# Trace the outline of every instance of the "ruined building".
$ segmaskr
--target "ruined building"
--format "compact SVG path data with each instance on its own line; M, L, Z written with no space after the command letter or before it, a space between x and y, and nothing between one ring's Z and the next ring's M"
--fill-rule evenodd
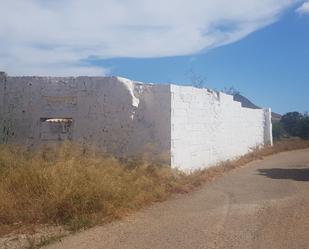
M62 141L67 139L85 144L92 144L109 153L119 156L134 155L150 149L153 154L166 153L170 154L170 163L172 167L176 167L186 170L209 166L223 160L231 159L246 153L251 149L260 146L272 144L271 113L270 109L253 109L243 108L240 102L234 101L232 96L207 89L200 89L188 86L145 84L117 77L10 77L1 72L0 77L0 143L20 143L33 146L43 143Z

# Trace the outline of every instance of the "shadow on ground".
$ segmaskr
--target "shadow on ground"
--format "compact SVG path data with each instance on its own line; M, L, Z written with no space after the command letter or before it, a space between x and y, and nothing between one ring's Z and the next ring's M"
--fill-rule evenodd
M283 168L278 168L262 169L258 169L259 175L262 175L268 177L272 179L288 179L298 181L309 181L309 168L305 168L301 167L303 168L295 168L291 169Z

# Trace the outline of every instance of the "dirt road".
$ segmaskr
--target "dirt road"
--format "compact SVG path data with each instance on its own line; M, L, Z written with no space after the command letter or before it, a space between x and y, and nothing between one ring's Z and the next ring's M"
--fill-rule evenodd
M186 195L177 196L171 200L156 204L127 218L123 221L117 222L101 227L97 227L66 238L62 242L50 245L48 249L152 249L192 249L211 248L278 249L282 248L291 249L309 249L309 149L303 150L278 154L249 164L242 168L234 170L206 185L202 189Z

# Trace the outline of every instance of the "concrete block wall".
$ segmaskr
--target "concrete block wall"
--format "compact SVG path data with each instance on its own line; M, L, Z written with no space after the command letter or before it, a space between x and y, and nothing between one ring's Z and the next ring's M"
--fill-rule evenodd
M1 134L3 143L21 143L32 146L44 143L55 143L68 139L84 144L93 145L109 153L119 156L125 156L139 153L151 149L153 153L162 153L170 150L170 138L169 134L170 126L170 101L169 86L161 85L142 84L118 77L21 77L5 77L5 80L1 80L1 99L3 103L1 107L2 116ZM68 120L68 122L46 122L51 120ZM4 82L6 82L6 90L4 86Z
M206 89L201 89L190 87L171 85L171 165L175 167L190 171L198 168L202 168L210 166L222 161L236 158L248 152L255 147L267 144L272 144L271 125L270 121L271 113L269 109L250 109L241 107L241 103L234 101L232 96L223 93L219 93Z
M251 109L243 108L239 102L234 101L232 96L205 89L184 86L145 84L118 77L9 77L0 72L0 143L22 143L32 147L44 143L56 143L69 139L83 144L94 145L107 152L117 156L127 156L140 154L145 152L154 156L165 154L168 162L174 167L189 171L194 169L206 167L228 159L232 159L246 153L257 146L272 144L271 123L271 109Z

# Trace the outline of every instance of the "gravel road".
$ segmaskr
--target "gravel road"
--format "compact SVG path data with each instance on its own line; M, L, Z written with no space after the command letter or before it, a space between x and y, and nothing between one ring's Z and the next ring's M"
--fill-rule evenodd
M241 168L232 171L206 185L200 189L189 194L176 196L168 201L153 205L123 220L100 227L96 227L63 239L61 242L50 245L45 248L52 249L199 249L205 248L270 249L309 249L309 149L303 150L282 153L268 157L263 160L253 162Z

